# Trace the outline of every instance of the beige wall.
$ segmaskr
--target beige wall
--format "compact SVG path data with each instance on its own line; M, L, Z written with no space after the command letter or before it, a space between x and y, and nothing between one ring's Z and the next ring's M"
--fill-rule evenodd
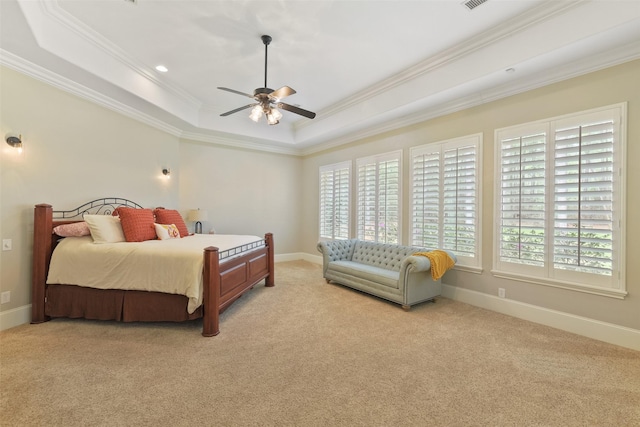
M24 152L18 156L4 141L1 146L0 221L1 239L12 239L13 251L0 251L0 291L11 291L11 302L0 307L2 311L30 304L31 256L33 233L33 206L38 203L50 203L56 208L67 209L74 208L87 201L102 197L125 197L146 206L177 206L179 177L168 181L162 177L161 168L167 166L179 171L179 142L177 138L25 76L7 68L0 68L0 132L4 135L9 132L22 133Z
M454 271L447 273L445 283L496 296L498 287L505 288L509 299L640 330L640 264L634 261L640 259L640 222L635 221L635 213L640 211L640 193L637 188L640 183L640 168L636 167L640 160L640 60L577 78L435 119L394 132L369 138L331 151L305 157L303 167L304 197L302 201L303 232L303 252L317 254L315 247L318 237L318 166L403 148L404 162L404 189L408 188L409 147L482 132L483 136L482 259L483 274ZM495 278L491 275L494 219L493 199L494 171L494 129L613 104L628 101L627 216L626 234L627 244L627 265L626 272L628 296L623 300L515 281ZM403 201L403 242L408 243L409 199L405 190Z
M180 158L183 165L180 174L180 206L190 209L198 208L207 210L209 221L203 223L203 232L208 232L213 227L217 233L262 235L266 232L274 233L274 243L277 254L300 252L301 242L298 230L301 226L300 201L302 186L300 180L302 160L296 157L223 147L192 141L182 141L180 148Z

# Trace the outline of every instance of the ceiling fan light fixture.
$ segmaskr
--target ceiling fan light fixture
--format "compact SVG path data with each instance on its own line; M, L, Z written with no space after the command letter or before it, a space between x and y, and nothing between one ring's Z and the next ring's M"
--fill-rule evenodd
M260 105L256 105L252 110L250 115L250 119L257 123L260 119L262 116L262 112L263 114L262 108Z
M278 110L275 108L271 108L269 112L266 116L269 124L272 125L278 124L280 119L282 118L282 113Z

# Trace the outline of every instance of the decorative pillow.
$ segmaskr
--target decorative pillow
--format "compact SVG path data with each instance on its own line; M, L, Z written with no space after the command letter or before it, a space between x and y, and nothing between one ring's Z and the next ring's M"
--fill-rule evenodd
M179 238L181 237L180 233L177 227L173 224L168 225L160 224L155 224L155 229L158 239L163 240Z
M53 230L53 233L61 237L76 237L87 236L91 234L88 224L84 221L80 221L82 222L78 222L56 226Z
M139 242L149 240L154 240L157 238L154 224L155 223L152 209L140 209L119 207L118 212L125 238L127 242Z
M160 208L154 210L155 218L155 222L159 224L169 225L174 224L178 229L181 237L185 237L189 235L187 227L181 215L177 210L173 210Z
M113 243L126 241L121 224L120 218L108 215L94 215L88 214L83 217L89 228L94 243Z

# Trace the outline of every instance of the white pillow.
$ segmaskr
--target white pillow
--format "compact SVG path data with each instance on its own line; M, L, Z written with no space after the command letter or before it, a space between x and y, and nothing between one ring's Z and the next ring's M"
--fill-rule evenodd
M155 223L154 225L158 239L163 240L172 239L181 237L178 229L176 225L172 224L168 225Z
M84 215L84 221L88 224L94 243L107 243L124 242L126 241L119 218L111 215L89 215Z

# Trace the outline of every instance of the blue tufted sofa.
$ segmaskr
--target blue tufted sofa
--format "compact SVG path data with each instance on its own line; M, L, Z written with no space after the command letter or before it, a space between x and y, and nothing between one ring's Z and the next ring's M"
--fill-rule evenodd
M333 281L388 300L401 304L403 309L408 311L412 305L432 299L441 294L441 280L434 281L431 276L429 259L423 256L412 256L413 253L426 250L420 248L363 241L355 239L347 240L321 241L317 246L323 257L323 276L328 282ZM447 251L452 258L456 261L455 255Z

